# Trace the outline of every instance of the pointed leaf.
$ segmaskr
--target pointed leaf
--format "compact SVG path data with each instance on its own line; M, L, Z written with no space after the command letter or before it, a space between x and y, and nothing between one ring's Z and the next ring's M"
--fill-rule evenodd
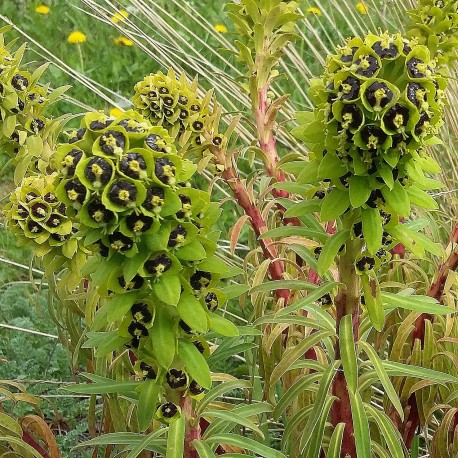
M382 246L382 240L383 230L382 219L380 213L378 209L367 208L361 210L362 226L363 235L369 252L374 255Z
M358 371L357 358L353 330L352 314L346 314L341 320L339 330L339 343L343 368L349 391L356 392L358 385Z
M320 215L321 221L326 222L335 219L340 216L346 211L350 204L349 193L346 191L339 189L334 189L333 191L326 195L322 202L322 205Z
M345 230L337 233L331 236L326 242L319 256L317 265L318 269L318 273L321 277L327 272L331 265L334 261L342 245L344 245L348 239L350 235L350 230Z

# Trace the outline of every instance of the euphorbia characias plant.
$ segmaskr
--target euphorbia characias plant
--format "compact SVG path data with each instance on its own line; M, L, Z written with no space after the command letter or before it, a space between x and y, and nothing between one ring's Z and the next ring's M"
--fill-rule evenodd
M18 68L21 52L2 51L1 93L2 145L16 158L18 186L5 210L9 228L42 259L48 275L65 268L85 281L82 288L67 278L67 296L82 295L88 327L81 339L82 347L95 349L95 373L84 374L93 383L72 388L76 392L104 395L111 419L122 411L112 402L117 394L128 406L126 426L145 435L112 436L113 443L126 445L129 458L148 451L169 458L208 458L216 455L309 458L419 457L419 426L436 430L430 457L453 456L457 444L443 445L440 438L450 439L457 422L454 386L458 381L455 363L458 332L452 318L457 299L443 299L445 281L458 264L456 248L438 270L432 288L421 279L408 286L395 266L399 259L395 246L404 245L406 261L413 266L421 258L445 256L442 248L422 233L418 213L438 208L430 192L443 186L434 176L441 170L429 151L441 142L437 136L444 123L448 66L455 57L456 1L421 0L405 35L385 32L350 38L327 58L322 76L310 84L314 110L298 113L293 135L308 152L304 158L293 148L280 160L279 151L288 149L277 140L278 118L288 95L275 93L282 50L296 40L295 25L302 16L295 1L243 0L227 6L237 32L238 60L246 67L242 87L251 100L253 137L248 149L261 159L266 180L246 182L237 167L241 146L228 140L244 119L236 116L225 130L215 96L172 70L150 74L134 86L133 108L113 117L101 111L85 113L78 129L66 133L67 141L55 142L60 122L46 119L40 106L53 98L36 82L40 73L32 75ZM249 325L238 328L219 312L228 299L248 291L244 285L226 286L227 278L243 273L223 260L219 252L220 233L213 228L222 211L207 192L196 187L195 173L207 168L232 194L243 214L233 227L231 245L234 251L243 223L249 222L257 238L250 257L258 268L251 279L253 307L245 314ZM238 345L251 381L210 372L211 353L231 356L231 346ZM215 401L225 390L252 387L248 403ZM280 423L281 439L275 442L271 419ZM88 445L107 445L110 436L90 440ZM114 420L106 432L121 430ZM238 333L253 340L239 344ZM225 382L212 388L212 380Z

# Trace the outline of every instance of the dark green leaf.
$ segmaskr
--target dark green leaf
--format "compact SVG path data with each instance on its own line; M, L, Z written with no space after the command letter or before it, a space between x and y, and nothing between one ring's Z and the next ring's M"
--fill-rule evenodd
M358 372L357 357L353 332L353 323L351 314L346 314L341 320L339 330L339 343L343 368L349 391L354 393L357 391L358 383Z
M394 211L400 215L405 217L409 216L411 211L410 204L410 200L408 195L405 189L399 181L395 181L392 191L388 188L382 188L382 193L387 202Z
M183 293L177 305L177 310L180 317L183 321L193 329L199 332L206 332L208 328L207 313L202 306L200 302L196 297L191 294Z
M147 379L141 384L141 388L138 405L137 411L138 423L140 431L144 431L148 428L152 421L159 401L158 396L161 389L161 385L155 380L151 380Z
M368 251L372 254L374 254L381 248L382 244L383 229L382 220L379 210L370 208L366 208L361 210L362 223L362 227L364 239L366 243Z
M345 230L337 233L328 238L319 256L317 265L318 269L318 273L321 277L327 272L331 265L334 261L342 245L344 245L348 239L350 235L350 230Z
M323 222L329 221L335 219L340 216L346 211L350 204L349 193L346 191L338 189L334 189L333 191L326 195L322 202L322 206L320 214L320 217Z
M155 319L150 334L152 341L154 354L158 362L163 368L168 369L171 365L175 356L176 350L176 336L174 315L168 306L161 305L157 304Z
M355 209L363 205L368 199L371 193L371 187L369 184L368 178L363 176L355 176L350 177L349 184L349 196L351 204Z
M204 357L192 343L186 340L180 339L178 342L178 353L181 360L190 376L200 385L206 389L211 389L211 379L209 367Z

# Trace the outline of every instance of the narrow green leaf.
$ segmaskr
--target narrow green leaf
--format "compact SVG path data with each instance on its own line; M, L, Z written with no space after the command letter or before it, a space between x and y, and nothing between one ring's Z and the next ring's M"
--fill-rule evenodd
M167 445L166 458L183 458L184 454L184 447L185 425L185 417L182 413L179 418L169 424L169 430L167 440ZM133 458L138 455L133 455L135 456L125 458Z
M377 331L382 331L385 322L385 318L382 297L378 280L376 276L370 277L365 272L361 277L361 281L363 289L365 301L365 306L368 312L369 317L372 324Z
M339 423L334 429L329 445L326 456L326 458L340 458L341 454L341 446L344 432L345 428L345 423Z
M116 445L126 445L132 448L140 443L144 442L147 437L149 442L146 445L145 449L149 449L152 443L158 440L159 436L165 435L169 428L162 428L153 432L147 436L138 433L128 432L108 433L80 443L75 446L74 449L93 446ZM164 439L160 439L162 442Z
M295 302L290 306L284 308L275 313L275 317L281 317L289 315L292 312L302 309L306 306L313 303L319 299L324 295L331 292L335 288L337 284L333 282L328 282L315 288L305 297ZM332 330L336 327L332 326Z
M37 458L42 458L42 454L40 453L28 444L21 439L23 438L19 438L12 436L0 436L0 443L4 443L8 444L13 445L13 444L21 449L21 453L25 453L30 454ZM22 456L26 456L28 455L24 455Z
M320 342L327 337L331 336L333 333L326 331L318 331L308 336L304 339L296 346L288 350L283 356L279 363L275 367L272 372L270 380L271 387L281 378L281 376L291 369L291 365L298 359L304 355L307 350Z
M386 442L390 451L392 458L404 458L404 454L403 449L401 445L402 441L402 438L398 431L393 424L390 418L383 412L379 411L370 405L366 403L365 407L370 416L372 416L376 422L380 430L382 436Z
M272 412L272 406L267 403L253 403L255 404L243 405L238 405L234 407L231 411L244 418L251 416L259 415L268 412ZM229 432L236 425L236 421L225 421L221 419L217 419L214 421L212 421L211 425L207 428L203 435L203 440L214 435Z
M440 383L458 383L458 377L445 373L421 367L390 361L381 361L382 364L386 372L391 376L398 376L413 377Z
M112 393L123 394L134 392L140 383L141 382L126 382L116 381L111 381L105 382L86 384L79 384L63 387L61 388L74 393L89 394L108 394Z
M257 434L264 440L264 435L260 429L255 423L248 419L238 414L232 410L231 411L217 410L213 409L209 409L204 413L211 417L221 419L227 422L235 422L240 425L253 431Z
M405 296L386 292L381 294L382 299L385 306L387 305L391 308L399 307L405 309L422 313L426 313L434 315L446 315L456 312L452 308L440 305L438 301L428 296L413 295Z
M180 339L178 342L178 353L181 360L190 376L201 386L206 389L210 389L212 384L210 372L206 359L192 343L186 340Z
M309 199L311 200L306 200L296 203L285 212L284 216L289 218L290 217L298 217L315 212L320 211L321 206L321 202L316 199Z
M424 253L425 249L423 244L417 233L409 229L409 227L404 224L399 224L395 226L387 229L387 230L397 241L401 243L416 256L420 258L424 257Z
M298 290L300 291L305 290L312 290L316 289L316 285L305 281L299 280L273 280L253 287L250 291L250 295L251 294L262 292L273 291L281 289L285 289Z
M329 399L329 394L328 392L332 381L341 363L339 360L330 365L322 375L318 391L314 401L312 410L307 421L307 423L304 429L301 441L301 449L305 449L311 439L316 426L323 412L323 408L327 399Z
M412 442L411 449L410 454L411 452L411 458L419 458L420 456L420 449L419 451L420 445L420 439L418 435L415 435L413 440Z
M207 443L218 444L226 444L235 446L244 449L249 450L265 458L287 458L284 454L267 446L257 442L255 440L233 434L220 434L207 439ZM168 456L165 458L169 458Z
M221 290L225 295L227 299L228 300L237 297L239 297L244 294L248 292L250 288L249 285L239 284L231 284L221 288Z
M366 208L361 210L362 224L362 228L364 237L368 250L371 254L375 254L382 246L382 240L383 230L382 219L379 210L370 208Z
M432 197L426 192L415 186L410 186L406 188L406 190L409 196L410 200L412 204L423 208L432 210L438 208L438 204L433 197Z
M253 326L258 326L262 324L272 323L276 324L280 323L300 325L316 329L320 329L324 326L318 321L310 318L296 315L283 315L280 317L271 313L258 318L253 324Z
M140 431L145 431L149 427L151 423L157 408L158 400L158 396L161 389L161 385L154 380L146 379L141 385L141 389L139 398L137 414L139 427Z
M346 191L339 189L334 189L333 191L326 195L322 202L322 205L320 214L320 218L322 222L326 222L335 219L340 216L346 211L350 204L349 193Z
M357 358L353 330L353 326L352 315L348 314L341 319L339 330L339 343L343 368L349 391L356 392L358 384L358 373Z
M324 431L330 410L332 405L336 398L333 396L329 396L325 401L321 415L315 428L312 436L307 448L304 452L304 458L319 458L322 447L323 437ZM301 443L305 435L304 432L301 438Z
M365 352L369 358L388 397L392 403L399 415L402 421L404 420L404 412L400 401L396 391L389 377L384 368L381 360L378 355L372 347L368 343L361 340L358 344Z
M317 240L321 243L325 243L328 237L325 232L312 229L307 227L289 226L277 227L279 228L272 229L264 233L259 236L260 239L269 238L280 238L290 236L298 236L313 240Z
M327 272L331 265L334 261L341 247L348 239L350 235L350 230L345 230L337 233L330 237L326 242L319 256L317 265L318 269L318 273L321 277Z
M200 415L204 412L207 405L215 399L227 392L237 389L245 388L246 389L251 387L251 385L248 381L242 380L232 380L234 381L225 382L218 385L214 387L206 393L204 397L200 402L197 410L197 414Z
M206 361L211 369L214 365L218 367L221 361L226 361L230 358L235 355L240 355L247 351L257 347L255 343L251 342L243 343L231 346L228 348L222 348L220 345L210 356Z
M203 441L201 440L195 440L191 442L191 445L194 446L198 453L200 458L215 458L215 455L212 450L210 446Z
M358 391L355 392L349 391L351 410L354 430L354 434L357 453L358 458L367 458L371 456L371 445L369 425L368 419L365 410L364 404Z
M322 374L313 373L313 374L304 375L298 380L286 391L277 404L272 414L273 418L278 419L283 413L286 409L300 394L304 392L317 381L321 379Z

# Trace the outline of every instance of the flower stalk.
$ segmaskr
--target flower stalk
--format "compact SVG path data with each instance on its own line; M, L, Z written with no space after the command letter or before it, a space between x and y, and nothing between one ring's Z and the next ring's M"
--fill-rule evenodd
M184 451L183 458L199 458L199 454L193 446L192 441L200 439L201 435L201 431L198 419L193 409L192 400L190 396L182 396L180 399L180 404L182 415L184 415L186 424L185 428L184 447Z
M346 242L346 251L339 259L338 264L339 280L341 284L335 300L336 312L336 332L339 336L340 325L344 316L351 315L353 324L353 336L355 343L358 339L360 292L360 279L358 274L356 273L355 262L361 251L361 241L357 239ZM356 458L356 448L348 384L344 373L341 366L334 379L332 386L332 394L338 398L332 405L331 412L332 423L335 428L340 423L344 423L345 427L343 435L341 451L341 457L347 457ZM341 360L341 341L337 339L335 345L335 360ZM349 214L346 223L346 229L351 228L352 224L352 220Z

